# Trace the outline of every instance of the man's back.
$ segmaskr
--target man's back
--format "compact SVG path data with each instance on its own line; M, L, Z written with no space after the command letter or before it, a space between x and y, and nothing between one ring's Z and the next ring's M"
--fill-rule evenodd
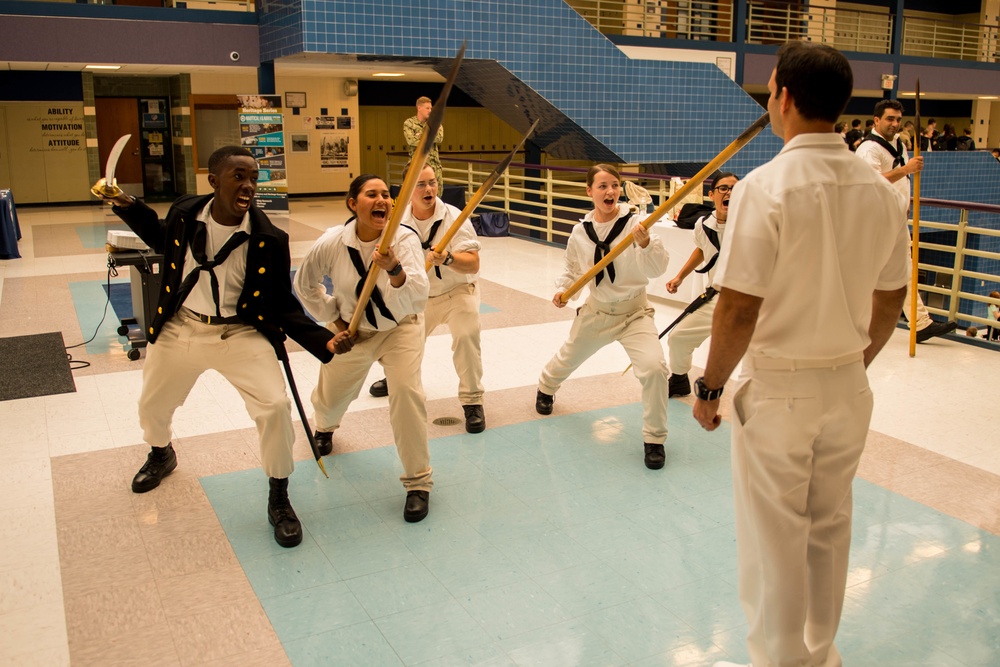
M836 134L803 134L788 142L776 159L752 172L737 186L730 209L736 225L725 241L716 282L728 288L763 298L760 315L749 349L751 354L796 359L829 359L860 351L867 346L872 294L875 289L897 289L905 285L907 236L905 221L906 201L882 176L850 154Z

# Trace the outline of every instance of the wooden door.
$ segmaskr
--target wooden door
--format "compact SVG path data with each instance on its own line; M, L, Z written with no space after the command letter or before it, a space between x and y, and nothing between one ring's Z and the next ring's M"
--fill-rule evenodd
M101 174L103 176L108 156L119 137L128 134L132 135L120 157L116 170L116 178L119 185L129 194L140 196L144 195L139 136L139 115L138 100L134 98L95 98L95 104L99 154Z

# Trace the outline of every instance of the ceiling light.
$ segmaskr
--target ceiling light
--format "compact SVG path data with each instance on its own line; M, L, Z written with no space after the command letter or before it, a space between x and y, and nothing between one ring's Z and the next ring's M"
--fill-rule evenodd
M983 100L993 100L1000 99L998 96L979 96L978 99Z
M903 92L899 95L902 96L915 97L916 93L914 92Z
M103 70L117 70L121 68L121 66L115 65L87 65L84 69Z
M404 73L396 72L380 72L371 74L374 77L384 77L386 78L401 77L405 76Z

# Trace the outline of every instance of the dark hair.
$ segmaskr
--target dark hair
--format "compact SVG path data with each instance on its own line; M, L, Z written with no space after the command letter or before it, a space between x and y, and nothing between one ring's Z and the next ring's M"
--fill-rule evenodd
M871 127L875 124L874 123L873 119L867 119L865 122L865 124L866 128Z
M238 156L244 156L253 158L253 154L246 148L239 146L230 145L221 147L213 152L209 158L208 163L208 167L209 173L218 175L222 167L231 157Z
M844 122L838 122L835 126L834 130L838 133L842 132L846 130L847 124Z
M853 119L851 123L852 128L855 128L860 127L861 123L861 119Z
M853 90L853 74L849 63L845 56L834 48L825 45L801 42L789 42L778 48L775 75L776 93L780 95L783 88L787 89L800 115L807 120L835 123L846 107Z
M886 109L891 109L897 111L902 115L904 111L904 107L898 100L892 99L884 99L877 102L874 108L873 116L881 119L884 116Z
M716 174L713 179L710 191L715 190L715 184L719 182L720 180L728 178L733 178L739 181L739 177L733 172L722 172Z
M598 173L605 172L611 175L621 182L621 177L619 172L614 166L602 163L601 164L597 164L590 168L587 174L586 181L588 187L592 186L594 179Z
M360 195L364 185L369 181L375 179L382 180L385 182L380 176L369 173L358 175L351 183L347 195L348 208L353 211L355 210L350 207L349 201L352 199L356 200Z

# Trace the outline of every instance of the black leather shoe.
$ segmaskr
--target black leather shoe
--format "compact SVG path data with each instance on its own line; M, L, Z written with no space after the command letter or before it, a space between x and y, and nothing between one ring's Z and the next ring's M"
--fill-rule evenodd
M655 470L663 468L665 461L665 453L663 444L644 443L645 455L644 461L647 468Z
M133 478L131 488L134 493L145 493L157 487L163 478L170 474L177 466L177 460L172 444L168 443L167 447L152 447L145 463Z
M373 397L384 397L388 396L387 380L384 378L377 381L370 385L369 392Z
M407 493L404 509L404 517L405 521L412 523L418 522L424 519L427 515L429 511L429 491L414 490Z
M668 380L668 397L681 396L685 396L690 395L691 391L690 382L687 373L683 374L671 374Z
M465 428L468 433L479 433L485 431L486 425L483 405L464 405L463 409L465 413Z
M953 331L957 328L957 322L952 321L944 322L935 322L930 325L916 332L916 343L922 343L933 337L944 335Z
M300 544L303 538L301 525L290 503L287 493L288 479L269 478L270 488L268 506L268 521L274 528L274 538L280 546L288 548L294 547Z
M538 390L536 396L535 408L538 413L544 415L548 415L552 413L553 409L554 399L553 395L546 394Z
M314 439L316 443L318 451L321 456L325 456L331 454L333 449L332 440L333 432L324 432L316 430L314 434Z

